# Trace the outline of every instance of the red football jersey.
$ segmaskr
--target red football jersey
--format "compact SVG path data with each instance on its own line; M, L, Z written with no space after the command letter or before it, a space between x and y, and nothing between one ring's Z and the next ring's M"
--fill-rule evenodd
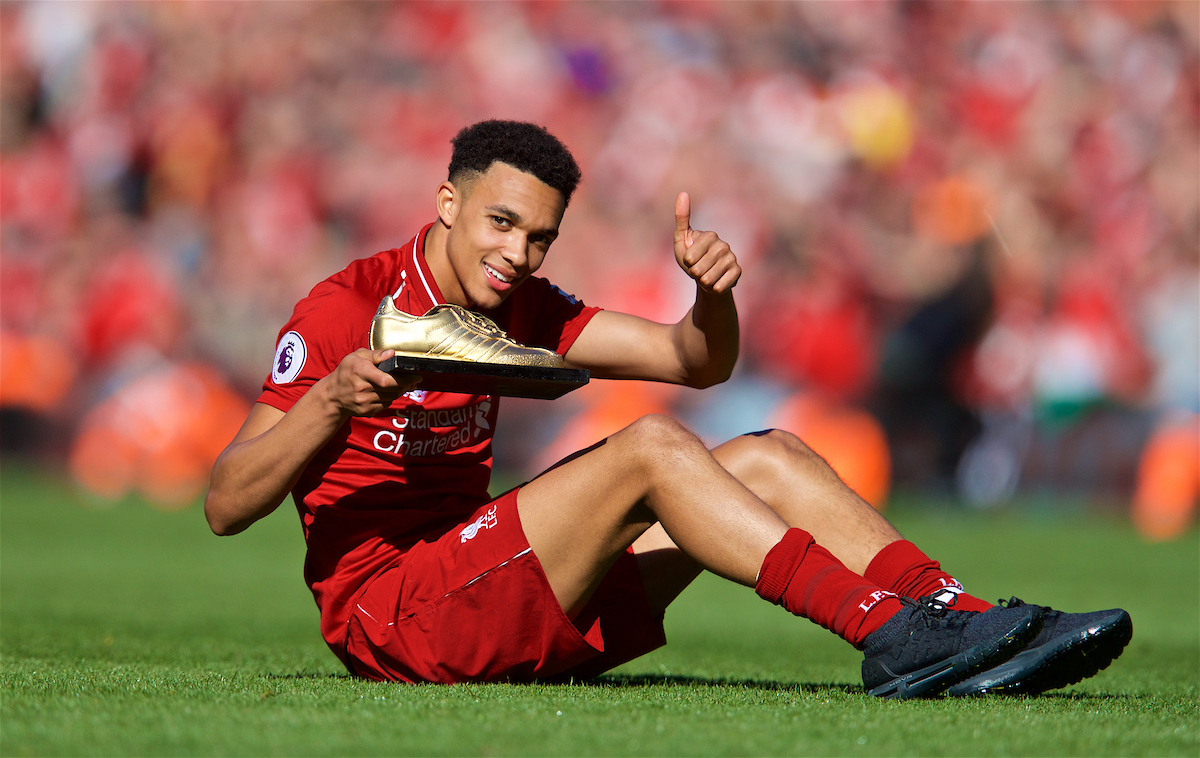
M442 533L489 500L488 487L492 461L491 444L498 408L498 397L427 391L416 389L393 402L392 415L348 420L303 471L292 493L302 521L307 545L305 576L320 610L323 637L340 657L344 648L350 602L366 581L398 562L410 546L427 535ZM346 355L369 345L369 327L382 299L391 293L399 310L418 316L444 301L422 252L429 224L405 246L356 261L318 285L295 308L290 321L281 329L271 373L258 400L286 412L315 382L332 372ZM598 308L588 307L543 279L533 276L516 289L499 309L485 313L518 342L566 353Z

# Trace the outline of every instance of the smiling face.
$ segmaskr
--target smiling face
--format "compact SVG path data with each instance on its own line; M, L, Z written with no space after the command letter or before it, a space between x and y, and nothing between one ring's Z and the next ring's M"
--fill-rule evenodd
M426 259L441 291L448 302L479 310L495 309L524 281L540 267L551 244L557 236L565 205L562 194L532 175L500 162L495 162L483 173L466 182L444 182L438 187L437 204L440 222L430 231L426 244Z

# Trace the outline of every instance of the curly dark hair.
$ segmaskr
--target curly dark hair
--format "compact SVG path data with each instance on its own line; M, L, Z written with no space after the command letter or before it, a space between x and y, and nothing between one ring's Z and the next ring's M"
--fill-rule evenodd
M467 181L487 171L494 162L499 161L532 175L560 192L566 205L581 179L581 172L577 163L564 144L542 127L529 123L512 121L488 120L463 128L452 140L453 150L448 172L450 182Z

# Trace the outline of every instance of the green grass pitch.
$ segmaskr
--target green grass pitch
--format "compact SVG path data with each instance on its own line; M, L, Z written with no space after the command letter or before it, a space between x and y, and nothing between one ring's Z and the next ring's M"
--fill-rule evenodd
M556 686L463 685L446 687L377 684L349 678L320 639L315 608L301 577L302 537L289 504L239 537L217 538L208 534L199 507L163 514L133 500L102 509L88 504L57 478L8 466L0 477L0 755L44 755L1197 755L1200 751L1200 560L1196 534L1166 545L1144 544L1121 520L1033 506L998 514L973 514L900 502L889 512L903 532L936 556L976 594L989 598L1016 596L1070 610L1125 606L1134 618L1134 639L1122 658L1091 681L1041 698L880 702L863 695L858 674L860 655L827 632L758 600L751 591L704 576L667 614L668 646L592 683Z

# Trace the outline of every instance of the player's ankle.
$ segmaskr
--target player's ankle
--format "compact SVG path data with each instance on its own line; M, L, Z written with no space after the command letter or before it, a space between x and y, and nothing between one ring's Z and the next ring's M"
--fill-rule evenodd
M866 644L867 638L880 629L899 614L910 611L898 597L889 593L882 597L867 611L860 624L854 630L846 629L842 636L858 649L862 650Z

